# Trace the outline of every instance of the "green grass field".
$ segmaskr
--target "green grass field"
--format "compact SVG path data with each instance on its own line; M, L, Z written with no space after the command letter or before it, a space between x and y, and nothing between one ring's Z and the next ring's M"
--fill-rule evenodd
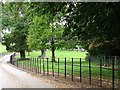
M4 47L0 42L0 58L6 54L7 52L5 45Z
M8 52L6 50L6 49L7 48L0 43L0 53Z
M56 50L55 52L56 58L66 58L64 57L69 58L85 58L87 53L87 52L71 51L65 50ZM37 56L41 55L41 52L39 51L34 51L32 52L31 52L29 57L34 58L39 57ZM46 53L46 57L49 58L53 57L52 56L51 57L52 53L49 49ZM26 55L28 58L27 52Z

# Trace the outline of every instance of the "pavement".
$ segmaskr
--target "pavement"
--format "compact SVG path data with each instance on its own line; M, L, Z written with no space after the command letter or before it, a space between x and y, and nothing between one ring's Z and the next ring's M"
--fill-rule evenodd
M0 58L0 90L3 88L56 88L56 86L54 84L50 83L44 81L44 79L41 79L37 77L35 77L29 73L23 71L18 69L7 63L10 59L10 56L11 54L7 55L3 56L5 57Z

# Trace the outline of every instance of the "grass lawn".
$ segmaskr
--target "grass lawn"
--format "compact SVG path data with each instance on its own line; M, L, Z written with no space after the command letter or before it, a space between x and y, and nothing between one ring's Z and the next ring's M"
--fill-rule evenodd
M58 50L56 50L56 58L57 58L55 63L54 64L54 72L58 73L58 58L60 58L59 61L59 73L60 73L64 74L65 70L65 56L66 58L66 73L69 75L71 75L72 69L72 59L70 58L76 58L73 61L73 72L74 76L79 76L80 74L80 59L78 58L83 58L82 61L81 67L82 73L82 77L89 77L89 63L85 61L86 54L87 52L70 51ZM47 60L45 59L38 59L38 62L37 59L34 58L37 58L40 54L41 53L37 51L37 53L35 50L33 53L32 51L29 57L33 59L31 60L26 60L18 63L21 64L19 65L23 64L28 67L30 67L43 70L47 71L47 67L49 70L49 72L52 72L52 68L51 55L51 51L47 51L46 55L49 59L48 60L48 68L47 65ZM92 77L99 78L100 76L100 66L94 63L91 63L91 73ZM112 78L112 72L111 67L106 68L102 67L102 78L111 80ZM115 71L115 77L118 78L118 71L115 70L114 73Z
M0 42L0 58L6 54L7 52L5 45L4 47Z
M6 50L6 49L7 48L0 43L0 53L8 52Z
M55 52L56 58L66 58L64 57L69 58L85 58L87 53L87 52L71 51L65 50L56 50ZM35 58L39 56L40 54L41 56L41 52L39 51L34 51L30 53L30 57L33 58ZM49 49L46 53L46 57L49 58L53 57L52 56L51 57L52 53ZM27 52L26 55L28 58Z

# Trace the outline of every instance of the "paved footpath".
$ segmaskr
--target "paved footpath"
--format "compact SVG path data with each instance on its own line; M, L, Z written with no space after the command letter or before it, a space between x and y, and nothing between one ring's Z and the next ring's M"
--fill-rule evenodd
M3 88L55 88L55 86L50 83L46 83L43 79L41 80L40 78L32 76L32 75L28 73L15 68L12 66L8 64L7 65L7 61L11 60L10 59L10 54L5 56L1 58L0 59L0 90Z

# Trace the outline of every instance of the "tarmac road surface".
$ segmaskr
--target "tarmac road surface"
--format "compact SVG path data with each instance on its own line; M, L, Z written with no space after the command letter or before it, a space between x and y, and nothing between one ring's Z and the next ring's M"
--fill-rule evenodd
M1 58L0 59L0 90L3 88L55 88L55 86L50 83L46 83L45 81L40 79L40 78L32 76L32 75L28 73L15 68L8 64L7 65L7 61L11 60L10 59L10 54L5 56Z

